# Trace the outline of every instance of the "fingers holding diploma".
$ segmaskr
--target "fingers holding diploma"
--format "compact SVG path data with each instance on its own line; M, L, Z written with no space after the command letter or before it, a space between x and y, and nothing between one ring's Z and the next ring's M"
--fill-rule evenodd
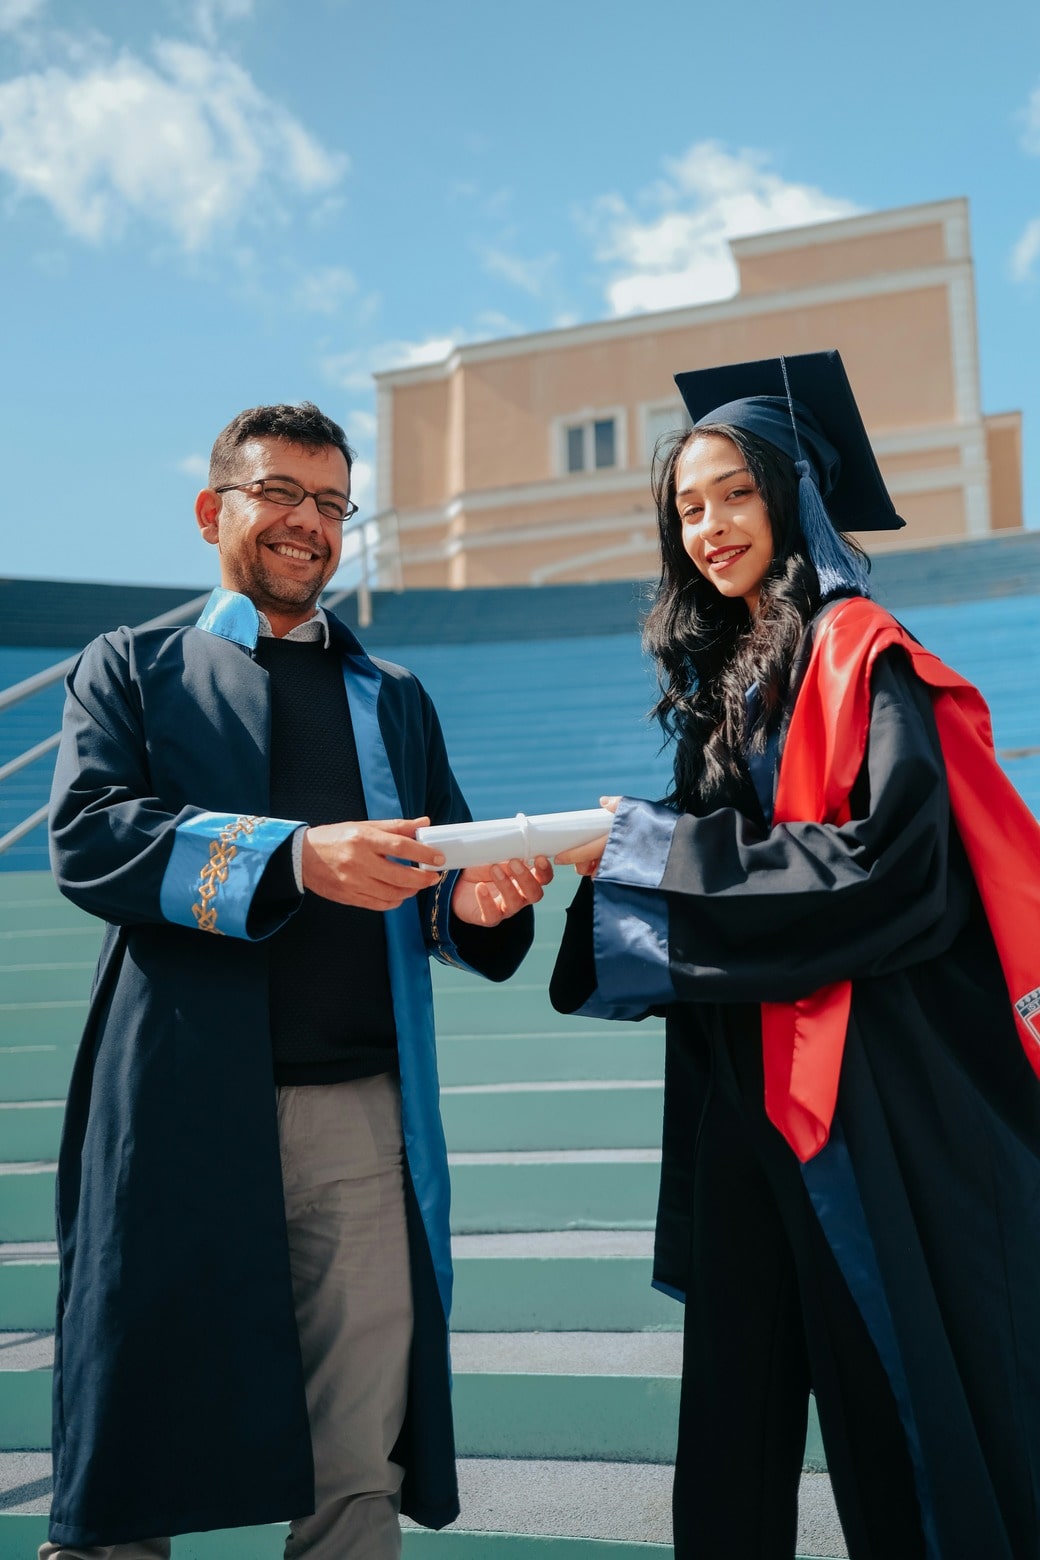
M544 886L553 879L553 868L547 857L538 856L531 865L515 858L505 862L467 868L459 874L452 896L452 911L462 921L478 926L495 927L527 906L537 903L543 896Z
M606 846L608 834L604 833L593 840L569 850L558 853L554 858L556 865L573 865L579 875L594 877ZM616 812L621 797L600 797L600 806L612 813Z

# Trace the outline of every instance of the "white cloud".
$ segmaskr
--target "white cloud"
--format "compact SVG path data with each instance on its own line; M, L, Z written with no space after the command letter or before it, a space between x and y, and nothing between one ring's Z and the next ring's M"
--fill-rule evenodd
M542 298L559 257L553 252L537 258L525 259L495 247L487 247L482 251L485 267L490 273L498 276L535 298Z
M1040 254L1040 218L1033 218L1026 226L1013 248L1010 257L1010 274L1016 282L1026 282L1033 279ZM1026 153L1033 156L1040 156L1040 83L1034 89L1025 108L1019 116L1023 125L1021 144Z
M256 86L247 72L226 56L189 44L160 39L154 46L154 66L126 52L111 62L87 64L76 74L56 66L0 84L0 165L21 192L36 194L50 204L68 230L95 243L119 232L130 216L142 217L171 231L186 251L198 250L258 202L274 209L277 188L314 195L337 183L346 169L347 158L324 149L296 120Z
M374 471L370 461L357 457L352 464L350 490L353 501L361 507L365 507L371 500L373 491Z
M175 464L177 470L192 478L208 478L209 463L207 458L201 454L193 453L178 460Z
M253 13L253 0L195 0L192 13L197 30L210 45L216 41L219 23L225 20L233 21L245 19Z
M353 273L342 267L330 266L318 269L301 277L295 289L294 296L297 306L306 311L331 315L337 314L343 302L357 292L358 285Z
M1040 257L1040 218L1034 218L1027 226L1013 249L1011 257L1011 273L1014 280L1021 282L1029 281L1033 276L1037 261Z
M737 289L737 273L728 247L728 239L856 214L858 208L848 200L827 195L816 187L787 181L770 169L766 154L746 149L734 154L715 141L694 143L682 157L665 161L665 175L638 198L636 210L618 195L606 195L580 215L595 237L597 258L609 267L611 275L604 291L613 315L688 305L731 296Z
M346 428L349 437L352 441L370 443L374 442L377 430L377 418L372 412L362 409L353 409L348 415L346 421Z
M345 353L327 356L321 363L322 372L333 383L342 388L355 391L372 389L372 374L383 370L414 367L442 361L448 357L458 342L465 337L463 332L452 336L430 337L418 342L395 340L385 342L366 350L352 350Z
M14 31L43 10L46 0L0 0L0 31Z

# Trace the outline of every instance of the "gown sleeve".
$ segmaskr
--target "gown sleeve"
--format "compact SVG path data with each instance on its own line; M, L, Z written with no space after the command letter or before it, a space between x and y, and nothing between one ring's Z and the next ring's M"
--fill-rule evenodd
M60 891L85 910L119 926L169 923L249 940L270 936L301 903L292 879L291 837L301 822L219 813L188 805L172 812L152 785L138 692L130 663L131 643L124 631L94 640L68 676L62 732L51 795L51 860Z
M933 956L949 945L970 911L962 874L949 874L950 824L945 769L928 695L900 651L890 651L874 667L868 751L851 799L853 816L844 826L795 821L765 829L731 807L698 817L627 797L620 806L591 892L575 901L550 994L558 1007L594 1016L637 1017L675 1002L789 1002L838 979L880 975Z

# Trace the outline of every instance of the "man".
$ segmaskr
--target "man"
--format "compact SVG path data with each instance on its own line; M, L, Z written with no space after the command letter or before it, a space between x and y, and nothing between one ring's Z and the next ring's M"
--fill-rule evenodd
M442 855L414 838L419 825L468 819L428 695L404 669L370 659L347 628L316 605L340 560L342 523L349 519L351 451L340 428L307 403L246 410L218 436L196 514L203 538L219 548L221 583L194 628L106 634L89 646L71 676L52 804L52 854L57 882L72 900L108 922L85 1033L71 1083L57 1184L61 1279L54 1380L54 1504L42 1559L88 1555L133 1560L169 1555L169 1534L291 1519L286 1556L325 1560L399 1555L398 1509L435 1528L457 1515L447 1343L450 1284L447 1165L438 1111L428 954L501 980L513 973L532 940L532 906L552 874L548 864L501 863L488 872L441 873Z

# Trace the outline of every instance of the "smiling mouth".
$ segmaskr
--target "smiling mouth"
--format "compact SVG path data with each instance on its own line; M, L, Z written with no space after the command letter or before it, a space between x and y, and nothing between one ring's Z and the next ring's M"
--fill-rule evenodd
M707 562L709 567L714 568L724 567L749 551L749 546L745 545L718 550L708 555Z
M307 562L318 561L320 555L309 549L304 549L292 544L284 542L277 542L264 544L277 555L292 561Z

